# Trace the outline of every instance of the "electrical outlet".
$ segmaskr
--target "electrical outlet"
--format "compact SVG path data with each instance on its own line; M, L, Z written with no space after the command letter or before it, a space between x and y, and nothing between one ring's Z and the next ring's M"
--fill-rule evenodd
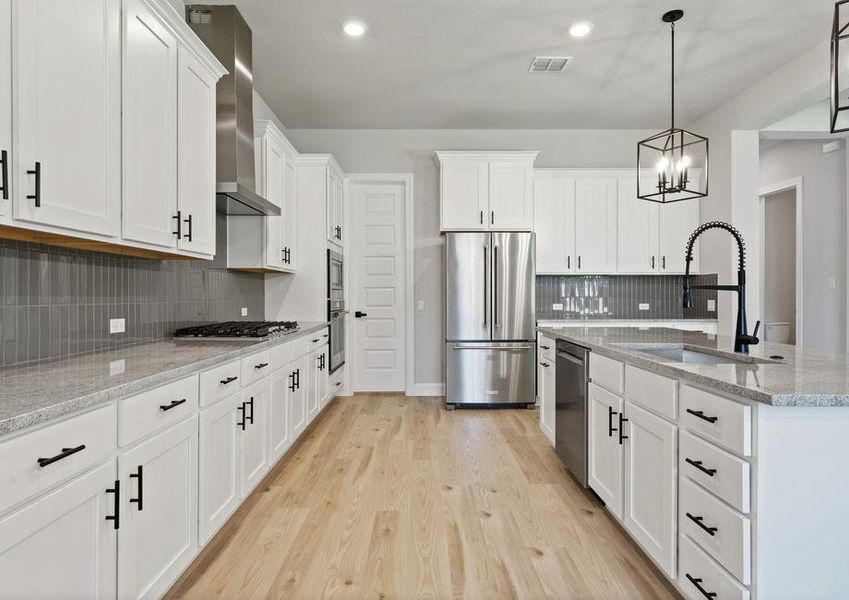
M641 311L649 311L650 309L650 304L648 303L639 303L637 308Z
M710 312L716 312L716 300L712 299L708 299L707 302L707 311Z
M422 300L418 300L416 304L416 310L419 312L423 312L425 309L425 302Z
M563 304L561 303L553 303L552 306L552 310L558 311L562 311L563 309Z
M827 282L828 288L833 290L836 289L836 279L834 278L829 278Z
M125 369L125 359L118 359L120 360L113 361L109 363L110 376L116 376L124 373Z
M248 311L247 307L242 307L241 310L241 316L245 317L248 316Z
M110 334L123 333L125 332L125 318L116 318L114 319L110 319L109 324Z

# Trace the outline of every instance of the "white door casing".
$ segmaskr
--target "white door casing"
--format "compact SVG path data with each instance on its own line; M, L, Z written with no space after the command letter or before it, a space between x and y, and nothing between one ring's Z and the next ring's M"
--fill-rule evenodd
M367 313L365 318L354 319L352 351L348 354L353 365L352 378L354 391L401 391L405 390L406 344L406 227L405 223L406 183L390 181L381 182L353 181L350 186L350 247L352 300L349 304L351 310Z

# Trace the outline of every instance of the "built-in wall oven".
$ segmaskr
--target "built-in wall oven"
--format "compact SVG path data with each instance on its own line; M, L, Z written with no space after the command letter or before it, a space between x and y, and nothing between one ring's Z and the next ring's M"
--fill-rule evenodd
M328 305L327 318L330 323L329 330L329 351L330 357L329 372L333 373L345 363L345 316L343 258L342 253L327 249L327 275Z

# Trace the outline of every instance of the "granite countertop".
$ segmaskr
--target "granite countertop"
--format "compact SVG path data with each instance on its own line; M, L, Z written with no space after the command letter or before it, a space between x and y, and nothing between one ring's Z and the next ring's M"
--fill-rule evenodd
M849 407L849 355L797 348L790 345L763 342L750 348L749 360L760 361L741 364L684 364L641 352L633 345L650 345L659 349L684 347L720 356L733 353L733 337L662 328L639 329L635 328L598 327L578 327L537 327L538 331L556 339L562 339L588 348L592 351L667 376L696 383L723 392L773 406L834 407ZM746 356L738 354L740 360L746 360ZM770 359L781 355L781 360Z
M644 318L584 318L562 319L538 319L537 323L545 324L550 323L567 324L570 326L580 327L582 323L590 322L595 323L614 323L625 322L630 323L644 321L648 323L663 322L692 322L696 323L707 322L719 322L716 318L705 317L705 318Z
M265 340L201 341L194 339L169 339L54 360L0 369L0 436L13 432L170 382L191 374L307 335L327 326L328 322L301 322L299 330L294 334L273 336Z

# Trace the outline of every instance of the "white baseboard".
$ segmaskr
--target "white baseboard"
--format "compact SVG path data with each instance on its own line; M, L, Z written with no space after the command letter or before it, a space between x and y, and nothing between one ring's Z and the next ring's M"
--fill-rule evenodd
M445 392L445 383L417 383L414 387L412 396L444 396Z
M553 447L555 443L554 431L544 423L540 420L540 427L542 431L548 438Z

